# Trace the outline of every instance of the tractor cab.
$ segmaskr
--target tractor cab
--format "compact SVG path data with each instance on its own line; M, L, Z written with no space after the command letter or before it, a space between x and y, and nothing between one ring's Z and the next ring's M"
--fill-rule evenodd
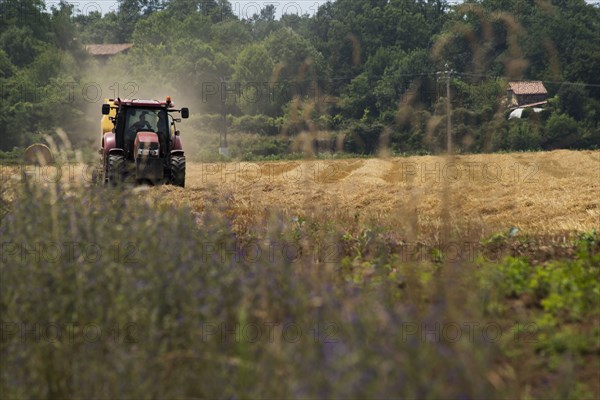
M187 107L179 110L174 109L171 101L168 96L166 101L108 99L102 108L103 117L102 124L103 138L102 142L103 148L102 154L105 168L105 182L116 179L111 172L111 162L118 159L119 167L119 172L123 177L132 176L138 181L149 181L153 183L161 181L167 181L180 186L184 186L185 166L185 160L180 138L174 126L175 121L181 121L172 116L171 112L180 112L182 118L187 118L189 114Z
M144 144L147 138L152 137L147 135L137 137L139 133L154 133L156 137L157 141L151 141L150 144L155 143L157 144L152 146L152 154L147 154L164 158L167 156L166 151L171 147L169 131L169 120L167 112L163 109L159 109L135 107L129 107L125 109L125 119L122 128L122 132L116 132L118 137L122 133L124 142L124 147L127 159L132 160L136 159L138 155L135 151L137 143L138 147L141 139Z

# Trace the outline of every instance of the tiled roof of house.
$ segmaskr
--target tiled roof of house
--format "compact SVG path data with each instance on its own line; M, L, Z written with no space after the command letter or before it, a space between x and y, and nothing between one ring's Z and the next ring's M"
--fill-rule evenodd
M509 82L509 89L513 91L516 95L537 94L548 94L546 89L541 81L522 81L520 82Z
M124 43L122 44L92 44L86 45L86 49L90 54L98 56L110 55L114 55L129 49L133 46L133 43Z

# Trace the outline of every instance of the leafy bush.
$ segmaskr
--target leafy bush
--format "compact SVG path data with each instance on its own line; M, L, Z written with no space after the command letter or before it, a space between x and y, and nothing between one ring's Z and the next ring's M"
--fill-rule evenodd
M585 106L589 99L583 85L563 84L557 93L558 97L558 105L563 112L578 121L584 118L585 112Z
M269 138L267 139L263 139L250 142L246 147L239 150L243 151L242 155L242 159L247 160L254 160L258 157L271 156L285 157L289 152L289 144L288 140L276 138Z
M222 115L218 114L211 114L193 113L189 121L191 128L201 131L208 132L221 132L223 129L223 119Z
M576 260L558 260L535 266L530 264L526 259L519 257L507 257L496 267L485 273L492 286L496 287L500 295L513 297L532 296L534 303L539 304L548 315L545 321L555 320L559 317L568 320L580 320L588 316L600 316L598 299L600 299L600 245L596 235L592 233L583 236L579 243L579 254Z
M531 265L525 260L518 258L508 257L498 268L498 273L502 275L500 282L501 290L511 296L517 296L525 292L529 289L529 285L532 269Z
M550 263L543 268L538 268L531 278L530 288L535 291L537 296L541 298L541 304L545 311L555 316L564 315L569 319L580 320L590 313L599 314L598 310L600 295L600 283L597 276L600 272L600 257L596 256L586 260L564 261L557 261Z
M383 125L378 123L374 123L356 122L351 125L348 132L345 137L344 144L344 150L348 152L360 154L373 154L377 151L379 144L379 140L383 132Z
M546 134L544 138L544 147L549 149L551 148L566 147L578 140L579 132L579 127L576 121L570 116L563 114L553 114L548 120L546 124Z
M23 161L24 149L15 147L12 151L0 151L0 161L1 165L21 163Z
M247 115L232 119L234 120L231 129L238 132L253 133L264 135L275 135L279 133L280 126L277 123L275 119L264 115Z
M540 148L540 136L532 125L530 121L518 119L510 122L510 127L508 131L508 145L511 150L525 151L526 150L535 150Z

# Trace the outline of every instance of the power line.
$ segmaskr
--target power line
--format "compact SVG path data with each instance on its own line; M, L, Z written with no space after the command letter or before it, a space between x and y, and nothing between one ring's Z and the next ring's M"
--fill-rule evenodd
M582 86L591 87L600 87L600 84L588 83L581 82L559 81L552 81L540 79L533 78L527 79L516 79L505 76L500 75L478 74L471 73L465 72L458 72L455 74L466 76L481 77L491 79L504 79L510 81L522 82L531 81L539 81L550 84L558 84Z
M250 81L230 81L229 84L251 85L262 84L274 85L281 84L318 83L324 83L340 81L352 81L360 75L344 77L338 76L329 77L307 78L299 79L289 78L278 80L266 80L262 83L260 80ZM479 74L453 71L453 75L476 77L491 79L503 79L509 81L521 82L532 81L539 81L550 84L570 85L600 88L600 84L582 82L560 81L551 81L537 78L517 79L501 75ZM393 74L391 77L437 77L438 73L432 72L430 73ZM374 82L379 81L385 76L380 74L378 75L371 75L367 77L368 82Z

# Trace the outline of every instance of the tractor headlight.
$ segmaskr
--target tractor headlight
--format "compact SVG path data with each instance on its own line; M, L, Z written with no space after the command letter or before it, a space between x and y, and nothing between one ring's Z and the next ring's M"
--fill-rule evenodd
M148 149L140 148L139 147L137 156L140 157L149 157L147 156L154 157L158 157L159 155L159 150L157 149Z

